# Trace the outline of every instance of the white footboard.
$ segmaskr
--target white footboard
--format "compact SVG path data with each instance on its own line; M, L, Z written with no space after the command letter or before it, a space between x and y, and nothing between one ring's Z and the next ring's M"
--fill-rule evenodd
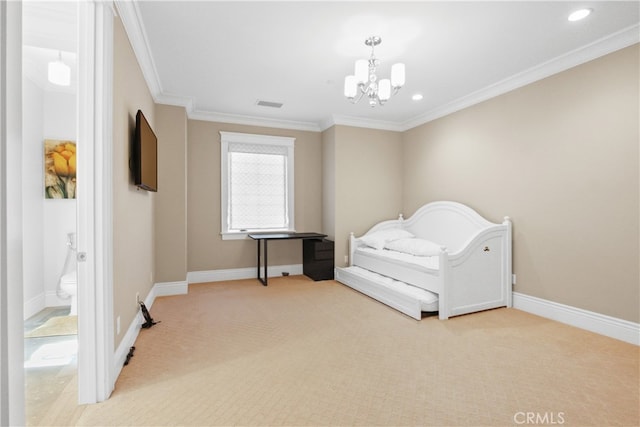
M446 307L449 317L499 307L511 307L511 276L511 222L507 217L502 226L486 230L477 236L464 250L457 254L449 256L448 276L445 281L445 288L448 289Z

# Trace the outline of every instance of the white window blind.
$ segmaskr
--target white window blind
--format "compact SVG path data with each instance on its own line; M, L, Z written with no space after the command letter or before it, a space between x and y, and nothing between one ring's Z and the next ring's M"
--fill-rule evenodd
M222 188L222 236L231 239L230 235L238 235L253 231L293 230L293 138L279 137L221 132Z

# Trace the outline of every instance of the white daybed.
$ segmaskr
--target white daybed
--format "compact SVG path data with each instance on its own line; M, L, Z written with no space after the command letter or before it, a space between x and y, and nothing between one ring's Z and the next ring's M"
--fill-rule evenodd
M410 218L384 221L374 226L364 235L357 238L351 232L348 267L336 269L336 280L396 309L420 321L423 311L438 311L440 319L493 308L512 305L512 271L511 220L506 216L502 224L491 223L467 206L454 202L442 201L427 204L420 208Z

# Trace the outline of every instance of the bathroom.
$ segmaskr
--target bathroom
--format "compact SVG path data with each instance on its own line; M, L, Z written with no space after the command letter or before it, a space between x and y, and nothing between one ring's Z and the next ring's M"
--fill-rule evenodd
M22 178L23 220L23 283L25 334L51 317L67 317L71 330L50 332L55 336L39 335L35 338L25 338L25 364L27 419L29 425L35 425L30 402L37 401L41 407L47 397L53 400L60 392L62 376L69 381L75 374L77 339L74 333L77 321L70 309L76 281L72 278L75 268L76 198L48 198L45 186L45 140L76 142L77 127L76 41L77 23L75 2L46 3L24 2L23 7L23 119ZM48 63L60 60L70 68L70 83L65 85L51 83L48 76ZM64 286L59 282L65 275ZM73 191L69 191L65 196L72 196Z

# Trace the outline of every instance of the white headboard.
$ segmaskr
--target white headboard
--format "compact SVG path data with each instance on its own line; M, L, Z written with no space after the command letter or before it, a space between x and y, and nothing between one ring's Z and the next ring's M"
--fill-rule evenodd
M409 218L405 220L401 214L398 219L383 221L373 226L365 235L375 232L395 228L402 228L410 232L419 238L428 240L446 247L449 253L454 253L466 246L469 241L482 231L494 227L504 227L504 224L492 223L481 216L474 210L467 206L457 202L447 201L439 201L429 203L421 207Z
M464 247L469 240L486 228L500 225L489 222L472 209L460 203L448 201L439 201L426 204L420 208L409 218L401 222L403 227L418 237L446 246L449 252L455 252Z

